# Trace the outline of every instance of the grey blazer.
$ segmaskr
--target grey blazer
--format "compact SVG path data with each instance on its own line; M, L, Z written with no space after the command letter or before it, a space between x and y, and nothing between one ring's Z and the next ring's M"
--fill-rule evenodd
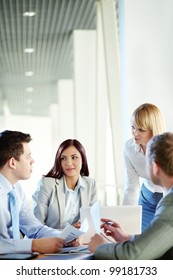
M33 210L36 217L44 224L50 227L58 229L62 229L63 218L65 210L65 194L64 189L63 178L57 179L49 177L43 177L39 182L36 192L32 196L34 202L33 205ZM97 198L96 184L94 179L85 176L81 176L80 179L81 185L84 186L80 188L81 206L85 207L92 206L96 202Z
M150 225L141 235L137 236L133 242L129 241L121 243L114 243L104 244L100 246L96 249L95 256L96 259L104 259L134 260L171 259L173 259L173 186L164 198L162 198L157 207L154 218Z

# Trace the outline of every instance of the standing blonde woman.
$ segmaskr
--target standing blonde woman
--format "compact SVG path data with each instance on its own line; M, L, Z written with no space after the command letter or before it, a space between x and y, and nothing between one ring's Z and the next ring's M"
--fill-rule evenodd
M151 180L148 177L146 171L146 162L145 160L146 146L149 140L154 136L165 132L165 127L164 120L162 114L158 108L152 104L146 103L139 106L133 113L131 118L132 138L127 141L124 146L123 156L124 160L125 170L125 184L123 201L123 205L133 205L137 204L142 205L142 232L146 228L152 219L154 215L156 207L159 201L163 195L163 190L160 186L153 184Z

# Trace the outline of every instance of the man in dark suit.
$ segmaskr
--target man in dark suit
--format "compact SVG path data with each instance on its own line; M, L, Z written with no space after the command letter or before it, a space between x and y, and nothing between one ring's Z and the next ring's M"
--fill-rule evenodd
M173 133L165 133L164 134L158 135L152 138L148 143L146 156L148 177L154 182L152 183L162 186L164 190L164 196L158 204L153 220L145 231L141 235L131 236L122 229L121 225L108 219L102 219L103 224L101 226L107 236L113 237L116 242L112 243L107 241L103 236L97 234L91 238L89 245L89 250L94 253L95 258L98 259L142 260L163 259L173 259ZM109 221L112 224L108 224Z

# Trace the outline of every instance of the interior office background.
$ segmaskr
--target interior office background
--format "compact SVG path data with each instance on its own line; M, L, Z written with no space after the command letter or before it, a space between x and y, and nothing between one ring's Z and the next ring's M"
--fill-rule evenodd
M58 103L52 103L49 109L49 117L37 117L30 115L13 115L10 111L7 103L2 104L4 113L0 117L0 130L9 129L30 133L33 139L31 143L32 155L35 160L32 176L29 180L20 182L29 200L36 187L37 181L52 167L57 149L60 143L68 138L76 138L83 144L86 149L90 172L90 176L95 178L97 183L100 202L104 205L120 205L122 197L124 177L123 172L122 151L123 143L131 136L130 125L130 115L136 107L145 102L153 103L159 107L164 114L167 130L172 131L173 116L172 112L173 96L173 81L172 77L173 67L173 38L172 34L173 20L173 0L118 0L118 13L116 12L114 0L102 0L96 1L97 11L97 30L74 30L73 35L73 60L74 78L69 80L56 80Z

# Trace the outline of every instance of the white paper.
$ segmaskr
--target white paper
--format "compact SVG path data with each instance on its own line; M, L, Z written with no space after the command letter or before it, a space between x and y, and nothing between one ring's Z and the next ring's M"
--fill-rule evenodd
M80 245L82 246L70 247L63 247L60 252L61 253L82 253L82 252L86 253L88 250L88 246L86 245Z
M89 225L88 227L88 222L86 218L81 225L80 229L78 229L72 226L73 225L68 225L64 228L59 237L65 240L65 243L68 243L77 238L86 232L87 232Z
M44 255L57 255L66 254L81 253L79 254L83 253L85 254L90 253L92 253L88 250L88 246L86 245L80 245L82 246L67 247L63 247L60 252L56 253L47 253Z
M99 202L95 202L95 204L94 205L90 207L90 211L94 226L95 230L95 232L99 234L100 232L100 207Z
M81 207L80 210L80 216L81 224L86 218L89 226L87 232L84 234L83 235L81 241L82 243L87 244L90 240L91 236L92 236L96 233L100 233L100 207L99 202L96 202L93 206L89 207Z

